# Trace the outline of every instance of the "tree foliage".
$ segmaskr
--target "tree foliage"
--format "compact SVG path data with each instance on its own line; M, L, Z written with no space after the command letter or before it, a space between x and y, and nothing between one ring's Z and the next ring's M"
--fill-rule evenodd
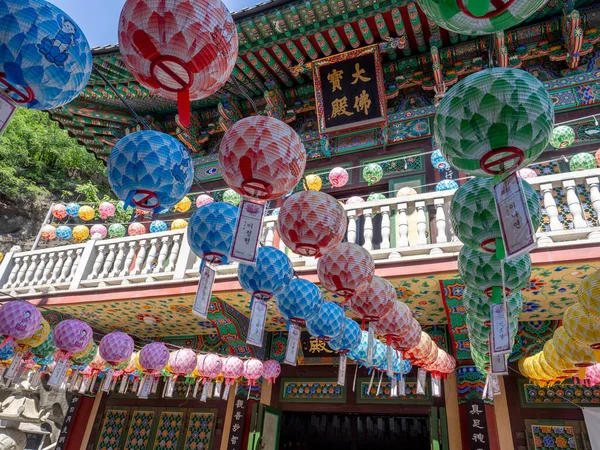
M57 123L51 120L48 113L20 108L15 114L11 122L0 139L0 200L10 204L25 205L29 202L49 198L56 198L66 201L82 199L86 196L76 187L81 184L92 186L96 193L104 195L109 192L104 164L99 161L65 131L60 129Z

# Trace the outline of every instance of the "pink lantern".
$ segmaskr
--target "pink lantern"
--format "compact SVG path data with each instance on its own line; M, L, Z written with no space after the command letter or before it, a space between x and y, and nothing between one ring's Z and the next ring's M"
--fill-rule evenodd
M92 376L106 369L106 363L102 357L100 356L99 351L94 358L88 365L92 372L91 374Z
M594 386L600 383L600 364L594 364L594 365L587 367L586 370L585 382L590 386Z
M123 332L116 331L106 335L101 339L99 347L99 353L107 363L114 366L129 360L130 359L134 349L134 341L129 335Z
M394 302L394 306L391 312L385 315L378 320L375 326L376 333L381 336L386 338L386 342L389 347L395 341L400 340L405 331L406 328L411 324L412 314L408 306L402 302Z
M244 362L244 371L243 375L248 381L248 386L254 386L257 384L257 380L262 376L263 372L263 363L257 359L253 358Z
M68 319L58 323L54 329L52 336L55 347L66 354L68 358L71 353L79 352L88 347L93 337L93 333L91 327L86 323L80 320L74 319Z
M362 318L364 330L365 322L376 322L381 318L393 311L396 297L396 292L394 287L390 282L383 278L378 276L373 276L366 289L354 294L350 300L350 310Z
M197 358L196 354L193 350L185 348L172 352L169 359L169 365L173 374L176 376L186 376L193 372L196 366L197 362Z
M536 178L537 176L537 172L532 169L526 167L522 169L521 169L517 172L518 176L522 179L527 179Z
M138 222L132 222L128 227L128 234L131 236L142 235L146 233L146 228L142 223Z
M278 361L270 359L264 362L263 365L263 372L262 376L268 380L269 384L275 381L276 378L280 376L281 371L281 367Z
M227 131L220 144L219 161L222 176L231 189L242 195L262 200L268 200L281 198L296 186L303 175L306 163L306 153L302 142L299 136L290 126L279 120L266 116L250 116L237 122Z
M342 187L348 183L349 179L349 175L347 171L343 168L339 167L335 167L329 172L328 178L333 188Z
M116 209L114 205L112 203L108 202L101 202L98 208L101 218L104 220L110 217L114 216Z
M152 373L156 373L161 371L166 366L169 361L170 356L167 347L162 343L158 342L154 342L144 346L140 351L139 356L139 365L146 371Z
M287 198L280 209L277 225L279 235L282 241L295 253L305 256L312 256L319 257L326 248L340 243L344 237L347 221L344 209L332 196L318 191L309 190L297 193Z
M413 348L417 346L421 339L421 326L416 320L412 319L409 323L409 325L405 328L405 332L401 335L399 339L394 342L395 348L403 352L404 352Z
M56 228L52 225L47 224L43 226L40 233L41 233L41 238L47 240L52 240L56 238Z
M119 47L123 61L139 82L153 93L178 102L179 120L184 127L190 127L190 100L200 100L209 97L219 90L229 79L237 59L238 41L236 26L225 5L220 0L126 0L119 21Z
M108 232L107 227L101 224L97 224L92 226L90 232L92 236L92 237L96 234L100 234L100 239L104 239L107 236Z
M202 364L202 368L197 371L201 373L204 378L209 379L214 379L218 377L221 373L222 369L222 363L221 359L218 355L212 354L207 354L203 359Z
M55 204L52 208L52 214L56 219L60 220L64 219L67 216L66 207L64 204Z
M209 204L214 202L214 198L207 194L200 194L196 199L195 204L196 202L196 207L199 208L204 205Z
M408 358L414 363L428 356L432 351L434 344L430 337L427 333L422 331L419 343L414 347L406 351L404 355Z
M600 147L595 153L595 158L597 162L597 163L600 167Z
M234 356L230 356L225 358L223 362L222 372L227 384L233 384L236 380L244 375L244 362L239 358Z
M330 247L325 254L318 260L317 269L318 276L321 283L327 290L347 298L352 297L356 292L361 292L367 288L374 275L375 268L373 259L367 250L358 245L346 242Z
M362 198L357 196L353 196L353 197L348 198L346 202L346 205L357 205L365 202L366 201Z
M34 335L40 326L42 319L42 315L35 306L25 301L18 300L8 301L0 307L0 334L5 336L0 348L4 347L7 343L13 340L20 340L28 338Z

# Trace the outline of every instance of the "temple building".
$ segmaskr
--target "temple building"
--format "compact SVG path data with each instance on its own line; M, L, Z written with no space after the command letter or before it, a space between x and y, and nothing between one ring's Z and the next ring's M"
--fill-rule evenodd
M185 127L180 120L176 102L156 96L139 84L123 63L118 45L93 48L93 73L84 91L71 103L49 111L50 117L98 158L105 162L118 140L137 130L156 130L177 137L190 152L194 165L194 184L188 196L192 207L155 216L170 225L193 214L198 196L209 194L220 202L229 194L219 169L219 145L226 131L244 117L260 114L281 120L298 132L307 152L306 174L316 175L323 191L342 202L348 222L344 240L360 245L374 257L376 274L392 283L398 296L433 341L457 360L457 368L436 386L429 375L423 387L415 368L407 375L404 395L399 395L386 377L349 362L344 385L338 383L338 353L302 329L296 366L283 363L289 330L274 301L269 301L262 347L246 343L252 302L237 280L236 263L217 266L207 320L192 313L199 282L200 261L190 249L185 228L50 245L42 239L36 249L12 249L0 263L0 291L37 304L51 326L66 318L84 319L98 334L118 330L128 332L140 346L151 339L204 352L281 361L282 373L273 383L264 379L255 386L237 385L228 398L191 396L189 379L179 378L166 399L162 382L144 399L139 398L132 383L111 385L106 393L99 377L94 388L79 396L57 449L203 449L207 450L388 449L487 449L491 450L565 448L592 449L581 407L600 407L600 388L570 380L539 387L523 374L517 361L540 352L559 327L565 310L577 301L581 281L600 267L600 158L591 157L600 146L600 4L594 0L552 0L520 25L493 35L474 37L445 30L427 18L417 2L381 0L272 0L233 14L239 39L239 54L230 80L214 96L192 103L191 126ZM498 376L498 386L488 386L472 358L463 294L465 285L458 272L457 255L463 246L450 223L450 204L456 189L470 178L463 172L438 162L433 134L436 109L455 84L469 75L490 67L519 68L542 82L553 103L556 122L573 132L555 147L549 146L529 168L527 180L541 200L541 224L534 235L538 246L531 251L532 275L523 290L523 304L506 375ZM268 202L260 242L287 252L297 275L318 284L317 258L293 254L280 239L276 223L283 200ZM328 174L337 167L347 170L349 182L334 188ZM149 229L153 217L133 212L126 219ZM50 218L48 223L70 226L87 224L76 217L63 222ZM323 290L327 300L341 299ZM305 180L295 190L305 190Z

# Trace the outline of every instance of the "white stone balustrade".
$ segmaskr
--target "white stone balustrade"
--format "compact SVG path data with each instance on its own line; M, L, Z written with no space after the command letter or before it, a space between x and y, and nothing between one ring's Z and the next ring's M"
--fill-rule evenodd
M8 252L0 265L0 290L15 295L27 296L36 294L139 285L146 283L162 283L198 278L200 262L190 250L185 229L166 232L95 241L32 251ZM455 256L462 245L456 238L449 222L449 207L454 191L444 191L399 198L393 198L345 206L348 218L346 240L360 245L370 251L377 263L401 263L405 261ZM600 227L596 218L600 213L600 168L584 171L546 176L528 180L539 194L545 209L545 225L537 233L539 247L585 244L600 238ZM262 239L264 245L274 245L288 253L297 271L314 270L316 259L301 257L290 252L277 236L276 216L265 217ZM234 277L238 268L235 264L218 267L217 277Z

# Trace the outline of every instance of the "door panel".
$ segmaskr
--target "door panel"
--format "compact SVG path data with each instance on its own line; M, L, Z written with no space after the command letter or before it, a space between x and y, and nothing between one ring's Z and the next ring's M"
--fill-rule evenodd
M149 408L132 408L130 422L125 443L124 450L148 450L149 446L155 415L156 415L154 410Z
M185 434L185 441L184 448L194 450L207 450L212 448L212 444L217 417L216 412L198 411L191 411L188 423L187 430Z
M129 408L110 408L105 411L103 422L99 434L98 441L96 447L97 450L114 450L122 448L121 442L125 435L127 420L129 413Z
M170 450L177 449L180 440L185 422L184 420L186 414L185 410L164 410L159 413L158 425L154 441L153 450Z

